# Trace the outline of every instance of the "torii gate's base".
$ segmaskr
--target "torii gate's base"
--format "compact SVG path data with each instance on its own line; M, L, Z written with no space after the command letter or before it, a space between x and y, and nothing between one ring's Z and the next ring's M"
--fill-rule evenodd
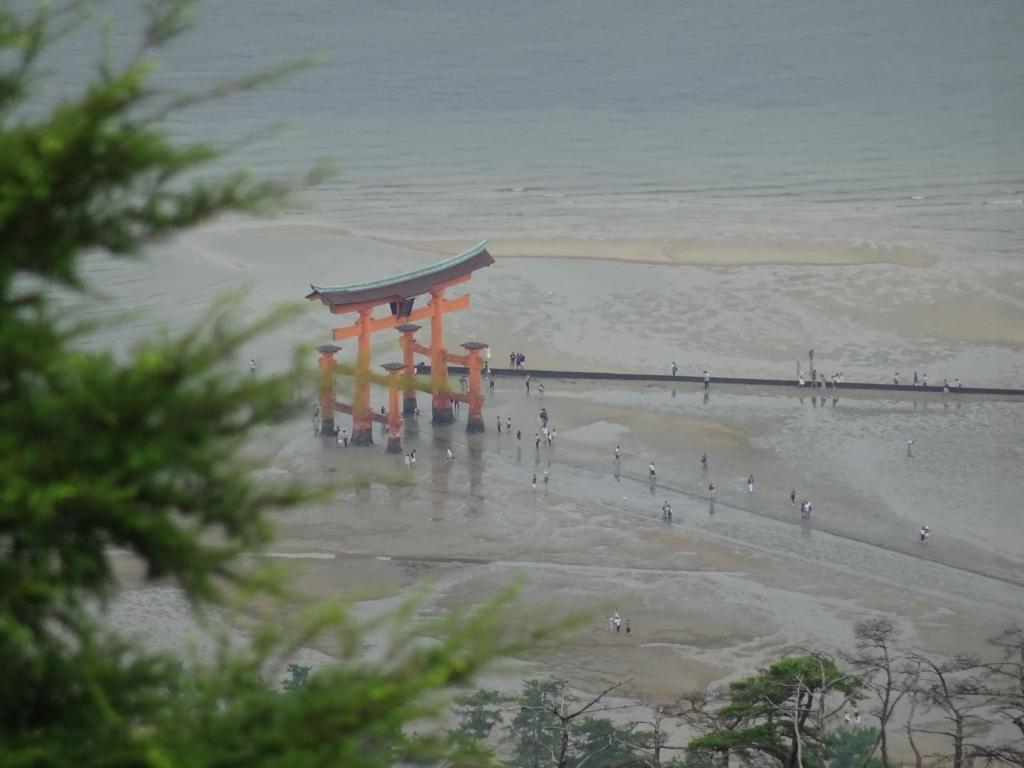
M436 426L446 426L454 423L455 419L452 407L450 403L441 407L434 405L432 411L432 424Z
M372 446L374 443L372 435L372 423L371 426L352 431L353 432L350 444L356 446Z
M471 416L467 422L466 431L468 433L481 433L485 431L485 428L482 415L478 416Z
M390 454L402 454L403 452L401 437L391 437L389 436L387 441L386 452Z
M335 423L333 418L325 418L321 420L318 436L321 437L335 437L336 435Z

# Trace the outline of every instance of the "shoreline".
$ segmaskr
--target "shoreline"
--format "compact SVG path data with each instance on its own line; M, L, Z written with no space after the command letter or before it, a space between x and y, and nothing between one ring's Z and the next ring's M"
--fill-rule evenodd
M766 266L840 266L886 264L918 269L931 267L939 262L939 258L922 248L900 245L872 245L836 242L820 243L790 240L712 240L684 238L619 238L597 239L563 237L513 238L498 237L488 240L488 249L497 259L575 259L659 265L678 265L706 267ZM460 253L476 243L459 239L416 239L367 237L375 241L419 251L442 254Z
M708 267L761 266L842 266L884 264L917 269L930 267L940 262L939 257L922 247L906 245L833 241L818 242L792 239L720 239L681 237L615 237L605 238L578 236L499 236L487 239L488 249L496 259L573 259L659 265L678 265ZM479 238L394 236L358 232L324 222L295 221L230 228L236 233L310 237L331 236L356 238L416 251L449 256L467 250L479 242Z

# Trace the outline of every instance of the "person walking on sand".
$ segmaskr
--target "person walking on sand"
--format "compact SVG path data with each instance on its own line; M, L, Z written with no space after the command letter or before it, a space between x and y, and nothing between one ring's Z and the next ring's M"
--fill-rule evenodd
M706 452L705 451L702 455L700 462L701 462L702 468L705 471L709 469L709 465Z
M792 489L790 495L791 505L795 507L795 500L796 494L795 489L796 488Z
M655 480L656 474L654 464L652 461L649 465L649 477L652 482Z
M919 534L919 538L921 543L925 543L928 539L930 535L930 528L926 525L920 529Z
M708 486L708 490L710 495L713 497L715 492L715 487L713 482L710 482Z
M347 430L343 428L338 436L338 444L343 447L347 447L349 443L349 438Z
M614 452L614 459L617 463L620 459L620 446L616 445Z
M671 374L673 378L675 378L677 374L678 370L678 366L676 362L674 360L671 364Z
M926 372L922 374L922 386L924 387L928 387L927 374Z
M910 457L912 456L912 451L913 439L908 439L906 443L907 451L907 456Z
M710 377L708 369L703 370L703 377L704 389L705 391L709 390L710 386Z
M535 449L539 452L540 439L541 439L539 433L535 433Z
M530 376L528 373L525 378L525 386L527 394L528 396L530 392Z
M625 633L628 635L632 634L631 633L631 629L630 620L627 618L625 621Z
M537 486L537 480L536 473L532 474L531 484L533 489L535 490Z
M618 633L620 632L621 624L621 620L618 612L616 612L614 618L615 631Z
M614 618L610 613L606 618L607 618L608 629L609 633L614 632Z
M549 473L546 469L543 473L543 483L545 487L546 488L549 482Z
M522 431L517 429L516 435L517 441L521 441Z
M506 416L506 423L507 433L511 434L512 426L512 420L510 416Z
M748 488L748 493L752 493L753 491L754 479L752 473L748 478L747 482Z
M667 499L664 502L662 509L663 515L663 519L669 521L672 519L672 509Z
M900 373L896 372L893 379L893 384L897 386L899 385L899 374Z
M451 462L455 462L455 456L450 446L446 450L446 461Z
M501 434L502 430L502 422L500 416L498 416L497 419L497 430L498 434Z
M410 453L410 463L412 467L415 467L417 458L416 457L416 449L413 449Z
M540 382L538 386L539 395L542 399L543 398L544 392L544 386L543 382Z
M918 375L916 371L914 371L913 374L913 386L917 386L918 384Z

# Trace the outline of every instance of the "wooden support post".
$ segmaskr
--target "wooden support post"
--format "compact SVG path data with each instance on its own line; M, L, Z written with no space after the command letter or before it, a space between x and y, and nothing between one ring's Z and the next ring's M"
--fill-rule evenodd
M334 437L336 433L334 417L334 395L335 355L341 348L337 346L328 344L316 347L320 353L318 364L321 375L319 395L320 426L318 436L323 437Z
M414 356L416 343L414 337L415 332L422 327L415 324L403 324L396 328L401 334L401 347L403 352L404 374L407 383L404 390L402 414L407 415L414 415L417 410L416 390L413 384L416 373Z
M365 446L373 445L372 422L370 415L370 373L372 308L360 309L358 325L360 330L358 340L358 353L356 365L352 409L353 420L352 445Z
M468 395L469 413L467 421L466 431L470 433L483 432L485 428L483 420L482 410L483 398L481 382L481 373L482 367L481 350L487 348L487 345L480 342L468 342L461 345L467 350L466 359L466 366L469 372L469 390Z
M403 453L401 438L401 430L403 419L399 409L399 401L402 385L400 379L405 367L404 363L393 362L384 364L383 367L388 373L389 400L388 411L388 435L386 449L387 453L396 454Z
M431 321L431 366L432 406L432 425L448 425L454 422L454 417L448 385L446 350L444 346L443 329L443 317L445 310L444 287L431 289L431 299L428 305L432 308Z

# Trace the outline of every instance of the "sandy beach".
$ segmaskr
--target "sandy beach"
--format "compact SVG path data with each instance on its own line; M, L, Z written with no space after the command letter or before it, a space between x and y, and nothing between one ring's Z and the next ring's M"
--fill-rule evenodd
M357 611L378 612L427 584L423 616L484 599L522 579L524 605L556 618L587 608L593 617L558 649L535 653L497 668L487 682L512 690L525 675L562 674L583 692L629 678L622 695L642 706L671 702L683 692L747 673L795 647L850 648L855 621L884 614L895 617L905 647L945 654L981 649L985 639L1024 613L1024 534L1017 517L1024 405L1012 400L923 394L843 393L836 400L792 392L714 386L706 398L699 385L635 385L549 380L543 402L514 379L501 379L485 405L485 425L509 415L525 437L493 433L468 437L462 423L434 429L426 416L406 423L405 446L421 457L414 474L378 448L343 450L311 436L307 418L255 435L256 478L324 483L348 476L406 477L407 485L378 482L340 493L329 503L280 514L275 556L286 556L308 598L358 595ZM615 258L543 257L551 243L535 243L531 259L505 256L496 241L497 264L473 277L471 309L452 316L446 335L451 345L475 337L491 343L493 365L507 364L507 351L524 351L530 367L665 371L674 358L688 374L710 366L715 373L792 376L811 345L822 365L852 377L887 380L897 368L908 377L919 360L933 382L970 370L970 383L1013 384L1024 360L1009 340L1018 323L1015 311L972 315L969 295L948 329L925 321L934 296L920 290L938 263L883 249L886 263L861 260L856 248L829 266L814 262L814 246L786 251L794 261L756 261L779 247L767 246L750 262L730 261L731 245L697 251L723 255L715 265L641 263L608 245ZM310 282L357 282L430 264L438 255L299 223L220 224L167 246L148 266L94 260L91 273L109 299L93 316L146 306L145 313L105 330L97 342L124 345L158 327L182 328L223 291L247 288L246 312L302 298ZM124 563L129 586L113 609L118 626L146 633L169 622L180 627L169 643L187 642L185 608L164 590L140 585ZM292 324L246 349L265 373L284 366L294 344L321 344L341 321L316 304ZM873 292L901 294L910 275L924 300L891 315ZM559 433L555 447L534 449L538 409L543 403ZM608 633L604 617L615 609L633 621L629 639ZM804 523L788 500L790 489L815 503L814 519ZM373 349L375 363L398 357L397 340L383 335ZM327 664L333 648L314 644L303 658ZM672 525L662 522L659 507L668 498L676 511ZM533 491L530 476L547 470L551 482ZM915 531L927 522L933 539L922 548ZM658 466L657 485L647 483L648 461ZM756 477L756 493L746 493L746 475ZM706 489L712 478L718 489L713 506ZM372 407L385 403L385 392L374 390ZM620 466L611 461L616 444L624 449ZM711 457L708 472L698 465L702 451ZM904 455L908 436L914 439L914 457ZM450 445L458 461L442 460Z

